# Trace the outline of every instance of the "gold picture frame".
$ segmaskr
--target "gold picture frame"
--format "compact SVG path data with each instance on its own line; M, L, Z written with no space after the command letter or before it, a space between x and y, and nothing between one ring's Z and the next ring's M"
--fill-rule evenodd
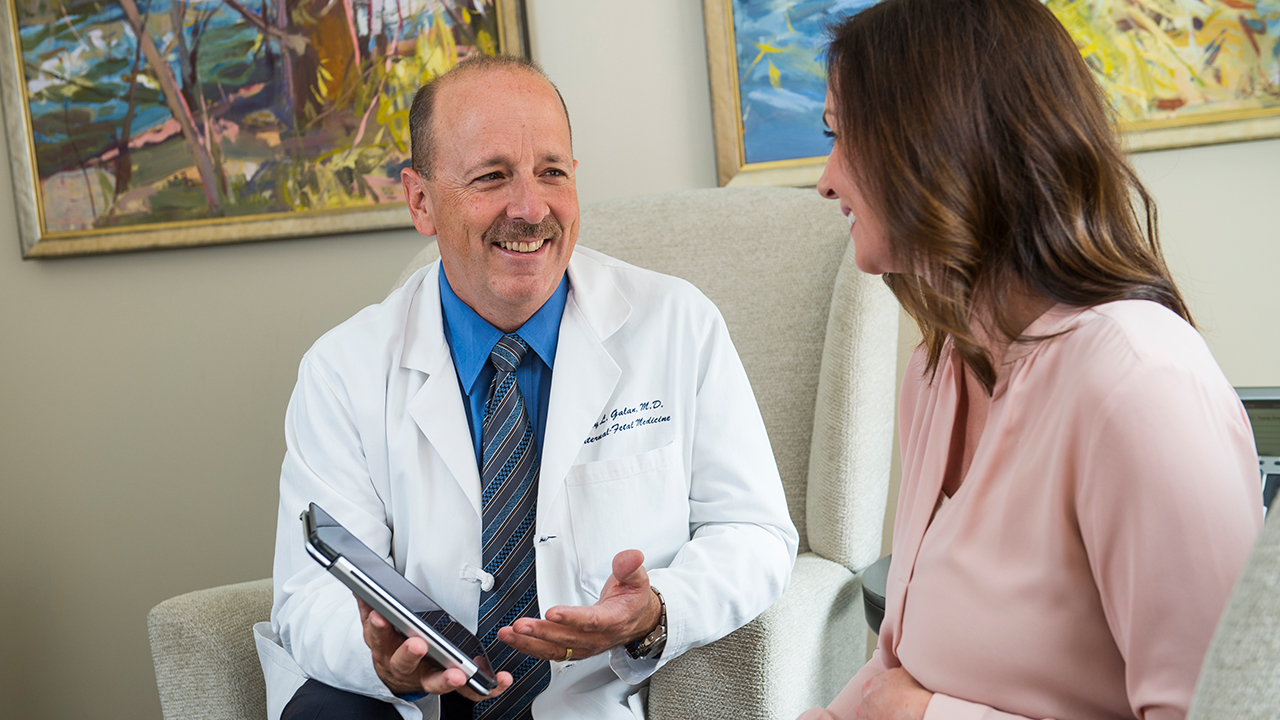
M800 187L816 185L826 161L826 155L761 162L748 163L745 150L733 7L732 0L703 0L703 7L711 101L713 132L718 184L722 186L791 186Z
M1158 7L1147 0L1081 2L1077 0L1043 0L1067 27L1117 112L1117 128L1127 151L1137 152L1280 137L1280 53L1276 27L1280 27L1280 0L1264 0L1243 4L1229 0L1199 0L1178 18L1171 18L1165 5L1193 0L1171 0ZM822 174L826 156L794 157L749 163L746 148L733 0L703 0L717 180L721 186L781 185L813 186ZM1208 84L1196 73L1235 76L1243 88L1263 87L1273 100L1194 95L1187 87ZM1193 67L1194 53L1220 46L1231 48L1237 54L1230 59L1206 59L1198 70ZM1124 107L1123 99L1136 95L1135 85L1150 95L1139 97L1140 113ZM815 0L797 0L787 6L812 6ZM790 16L780 15L790 32Z
M395 177L385 168L407 161L407 101L420 76L441 72L467 52L498 52L528 57L528 33L523 0L492 0L493 18L474 10L474 3L434 3L435 16L407 18L402 8L413 0L378 0L358 5L349 0L315 0L315 12L299 14L297 8L311 8L306 2L298 3L281 30L266 13L266 3L254 3L252 10L236 0L115 0L91 4L82 0L54 0L41 5L62 8L56 22L29 28L19 27L19 0L0 0L0 91L9 146L22 257L41 258L231 243L409 227L412 223ZM267 130L253 136L244 128L260 128L276 123L281 113L273 108L240 113L230 120L204 110L209 88L200 84L194 92L179 88L183 103L173 102L163 90L187 72L172 36L157 32L183 21L189 43L203 42L201 73L226 72L246 46L259 55L240 63L261 76L263 46L276 49L268 68L297 69L237 88L217 86L226 107L272 83L273 95L294 101L286 120L293 135ZM78 168L40 178L41 160L51 157L49 134L33 120L32 105L48 110L49 88L59 81L67 136L72 146L90 125L100 133L88 161L80 160ZM63 45L49 51L53 26L64 23L73 32L97 22L93 51L113 53L114 64L78 65L93 74L68 78L58 54ZM336 93L340 72L325 64L332 34L309 46L297 24L327 21L346 21L354 68L340 98L321 108L324 92ZM266 137L279 148L282 134L292 143L290 160L275 162L285 169L252 186L263 164L236 159L218 146L228 137ZM128 87L128 118L144 116L134 98L149 93L151 127L129 135L129 122L116 122L117 146L102 150L101 115L112 110L107 101L120 104L124 86ZM53 205L46 207L48 186L55 180L76 187L76 195L57 201L83 215L75 200L87 198L89 220L69 229L52 226L65 219ZM173 173L146 187L130 189L128 177L158 172L133 159L167 144L165 160L179 165ZM149 210L145 201L166 192L209 198L207 207L173 211L174 219ZM350 147L330 149L296 128L332 126L349 135ZM127 190L139 197L133 214L102 218L122 203L121 174ZM299 94L299 65L312 61L317 87L302 88L312 94ZM318 182L319 167L344 152L354 159ZM221 55L233 58L220 67L203 58L212 55L218 59L222 40L241 42ZM310 173L287 188L276 179L300 166ZM23 30L30 31L29 44L43 43L40 54L24 55ZM243 189L256 190L262 212L245 203ZM133 50L101 50L112 42L132 43ZM294 97L320 98L304 109L300 111ZM119 68L123 64L127 70L104 80L104 68ZM167 104L173 109L171 118L156 126ZM93 96L94 83L115 83ZM68 38L86 42L89 34L78 32ZM162 50L153 38L171 37ZM212 157L220 174L208 175ZM318 48L319 60L307 54L308 47ZM284 0L271 0L271 8L284 7ZM393 150L368 152L373 144ZM392 100L392 88L407 88ZM184 150L191 167L180 166ZM272 207L260 197L276 197ZM108 166L114 156L116 173ZM373 20L375 6L382 15Z

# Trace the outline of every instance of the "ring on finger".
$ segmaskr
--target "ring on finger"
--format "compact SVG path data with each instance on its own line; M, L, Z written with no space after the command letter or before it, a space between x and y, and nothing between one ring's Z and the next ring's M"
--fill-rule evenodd
M568 662L571 658L573 654L572 648L566 647L564 656L557 661L560 662Z

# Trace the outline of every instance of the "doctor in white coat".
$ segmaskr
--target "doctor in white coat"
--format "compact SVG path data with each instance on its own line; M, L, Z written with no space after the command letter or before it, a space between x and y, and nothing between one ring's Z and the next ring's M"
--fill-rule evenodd
M273 720L306 683L382 702L408 720L439 717L442 697L454 691L467 695L460 670L440 671L422 661L424 641L404 639L307 555L298 516L313 501L321 506L475 633L485 575L482 564L481 478L468 411L442 313L442 274L455 296L502 333L517 332L568 279L551 368L533 531L539 617L522 617L498 632L498 639L520 653L550 662L550 682L519 718L642 718L646 685L653 672L685 651L719 639L751 620L779 597L788 583L798 544L758 407L719 311L690 284L575 247L578 213L568 117L558 93L539 71L521 61L504 59L464 64L437 81L424 116L414 115L414 167L402 175L416 229L437 239L442 260L418 271L402 287L320 338L304 358L286 416L287 452L282 467L272 620L255 627Z

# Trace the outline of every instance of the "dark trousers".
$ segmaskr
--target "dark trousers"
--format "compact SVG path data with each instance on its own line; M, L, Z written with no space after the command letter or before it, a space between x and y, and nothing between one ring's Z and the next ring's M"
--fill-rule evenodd
M349 718L358 718L366 720L400 720L400 715L393 705L365 696L337 689L313 679L308 679L299 689L283 710L281 720L345 720ZM473 703L456 693L450 693L441 697L441 720L471 720Z

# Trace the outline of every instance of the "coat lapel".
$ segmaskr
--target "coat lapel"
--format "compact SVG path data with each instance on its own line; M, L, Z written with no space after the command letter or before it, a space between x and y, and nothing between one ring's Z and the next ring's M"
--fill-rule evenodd
M613 393L622 371L603 344L617 330L630 314L630 304L614 284L598 253L578 248L569 263L570 294L561 320L542 455L538 507L550 507L593 424ZM479 473L457 376L443 331L437 262L426 268L408 316L402 366L425 373L427 379L408 404L408 412L456 480L478 515L481 511Z
M408 412L433 448L440 457L478 515L481 511L479 472L457 375L443 330L443 318L440 305L438 261L427 268L408 315L402 366L425 373L426 380L407 405Z
M630 306L594 253L578 249L568 267L571 291L561 320L542 455L539 494L539 508L550 507L592 426L612 395L622 371L602 342L615 332L630 314Z

